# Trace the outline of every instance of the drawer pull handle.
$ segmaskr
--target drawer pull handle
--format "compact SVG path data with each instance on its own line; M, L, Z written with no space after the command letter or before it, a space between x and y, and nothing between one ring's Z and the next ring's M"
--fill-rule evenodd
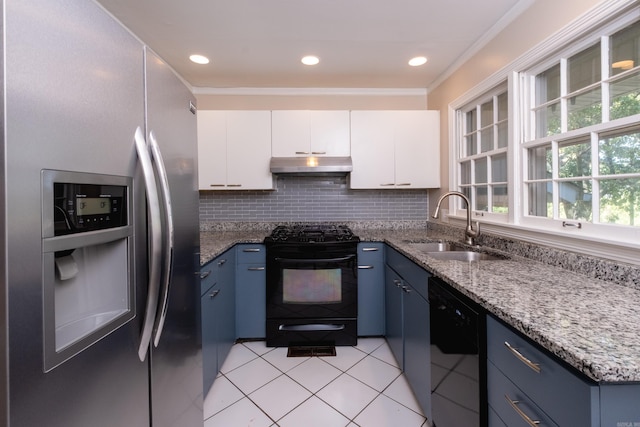
M360 265L359 264L358 269L374 269L374 266L370 265Z
M252 253L259 252L262 250L259 248L247 248L243 249L243 252L247 252Z
M265 267L248 267L247 270L250 271L261 271L265 270Z
M200 279L202 280L206 278L211 274L211 270L206 270L208 271L202 271L200 274Z
M505 394L505 398L513 409L517 412L527 424L532 427L538 427L540 423L541 422L537 420L533 420L526 414L517 406L519 402L520 401L517 401L511 400L507 394Z
M380 249L376 247L366 247L361 249L363 250L361 251L366 252L370 252L377 251Z
M221 291L218 289L216 290L215 290L208 296L212 299L216 297L219 293Z
M218 261L217 265L220 266L224 265L227 261L226 259L222 259Z
M506 341L505 340L504 344L510 352L526 365L530 368L537 373L541 373L541 368L539 364L533 362L521 354L517 349L513 347Z

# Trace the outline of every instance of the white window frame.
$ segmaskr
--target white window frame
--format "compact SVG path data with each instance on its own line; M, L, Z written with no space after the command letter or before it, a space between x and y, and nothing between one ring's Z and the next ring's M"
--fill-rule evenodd
M562 220L524 216L527 197L525 181L528 166L526 162L526 148L530 142L523 143L531 133L529 120L525 120L530 113L533 100L528 86L535 71L541 72L558 62L560 52L567 57L584 49L595 42L594 27L601 34L611 34L640 18L640 8L635 0L611 0L599 4L586 14L458 98L448 106L450 162L449 174L450 190L458 189L459 177L458 167L464 116L459 111L506 81L509 100L509 121L508 170L509 214L474 216L482 225L482 230L506 237L518 239L566 250L608 258L640 265L638 254L640 247L640 227L630 227L584 223L582 228L562 226ZM449 209L445 221L462 226L466 218L466 212L456 200L449 200ZM598 130L617 125L636 123L640 122L640 114L599 125L592 126ZM621 227L621 233L602 233L602 227L608 227L610 231ZM584 128L563 135L588 133L592 129Z

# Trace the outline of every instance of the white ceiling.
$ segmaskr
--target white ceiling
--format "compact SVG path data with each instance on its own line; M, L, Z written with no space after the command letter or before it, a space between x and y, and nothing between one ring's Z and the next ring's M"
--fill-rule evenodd
M227 0L97 0L162 57L192 86L207 88L429 88L529 5L530 0ZM195 65L187 58L194 53L205 55L212 59L208 65ZM318 56L321 62L311 68L300 63L300 57L309 54ZM418 54L428 57L428 63L420 67L409 67L407 61Z

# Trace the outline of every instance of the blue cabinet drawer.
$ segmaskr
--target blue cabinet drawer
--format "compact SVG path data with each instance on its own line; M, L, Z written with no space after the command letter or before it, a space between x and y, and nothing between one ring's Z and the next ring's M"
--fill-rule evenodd
M241 244L236 246L237 254L237 263L242 264L264 264L266 261L266 250L264 244Z
M505 376L515 384L553 419L558 424L564 426L578 426L583 427L599 425L595 415L598 407L598 387L579 376L539 349L532 342L501 323L492 317L487 317L487 357Z
M215 284L217 280L217 270L213 261L212 261L201 267L200 272L201 296L205 294L207 290Z
M384 259L384 243L377 243L363 242L358 244L358 266L373 266L378 265L382 266Z
M498 369L490 362L488 362L487 378L488 398L488 403L491 410L495 411L495 414L490 414L498 417L502 423L498 423L490 422L490 426L499 425L506 425L510 427L529 427L533 424L543 426L559 426L548 415L514 384ZM561 424L564 426L579 426L580 424L572 423L570 424Z
M395 271L418 292L426 299L428 299L428 279L431 275L431 274L403 255L391 247L386 247L386 263Z

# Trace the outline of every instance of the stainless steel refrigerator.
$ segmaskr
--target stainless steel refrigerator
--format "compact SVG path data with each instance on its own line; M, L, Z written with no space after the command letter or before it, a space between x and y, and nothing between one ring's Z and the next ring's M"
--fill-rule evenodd
M0 247L0 424L13 427L58 426L202 426L202 366L199 340L198 283L199 251L195 100L187 87L160 58L92 0L3 0L2 121L0 212L2 243Z

